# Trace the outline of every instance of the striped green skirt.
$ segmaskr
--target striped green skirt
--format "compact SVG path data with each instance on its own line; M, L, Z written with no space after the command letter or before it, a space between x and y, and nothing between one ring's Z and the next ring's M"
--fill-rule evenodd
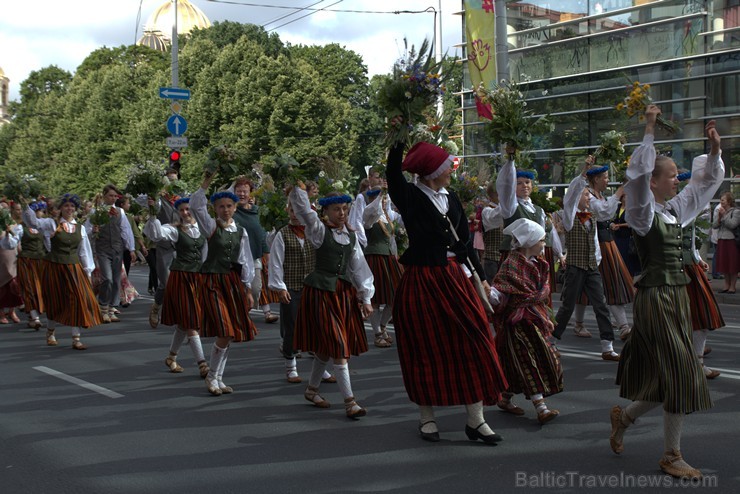
M663 403L664 410L670 413L689 413L710 408L712 404L706 379L693 349L690 304L685 285L638 288L633 308L634 324L631 334L623 348L617 374L617 382L620 386L620 396L632 400L639 400Z

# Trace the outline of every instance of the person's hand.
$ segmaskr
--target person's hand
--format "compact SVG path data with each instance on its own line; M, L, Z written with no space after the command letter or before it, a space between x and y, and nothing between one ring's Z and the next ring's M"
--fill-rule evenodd
M709 268L709 265L704 260L700 260L698 263L699 266L703 271L708 272Z
M719 154L721 141L721 138L719 134L716 129L716 120L710 120L705 127L705 132L710 144L710 154L715 155Z
M282 304L288 304L291 302L291 298L290 294L288 290L282 290L278 292L279 302Z
M567 264L566 261L566 256L560 256L559 260L561 267L561 268L565 268Z
M482 282L481 283L486 293L490 293L491 289L491 288L487 280L482 280Z
M144 257L147 257L148 255L148 250L147 248L142 246L140 249L141 252Z
M646 127L654 128L657 118L662 112L658 106L653 104L651 104L646 107L645 113L646 123Z
M595 162L595 160L594 156L590 155L588 155L585 160L581 175L584 179L587 175L587 171L592 167Z
M609 227L611 229L609 230L615 231L621 228L621 224L611 223Z
M516 152L516 146L512 144L507 142L505 146L505 151L511 160L512 159Z
M136 251L135 250L131 250L133 251L130 251L130 258L132 263L136 261L137 259L136 255Z
M620 202L624 196L625 192L624 191L624 187L623 185L619 187L615 193L615 195L618 199Z
M368 319L369 317L373 312L373 308L371 304L361 304L360 309L363 319L364 320Z
M216 172L211 173L210 171L206 170L205 172L204 170L203 180L201 186L203 189L207 190L216 174Z

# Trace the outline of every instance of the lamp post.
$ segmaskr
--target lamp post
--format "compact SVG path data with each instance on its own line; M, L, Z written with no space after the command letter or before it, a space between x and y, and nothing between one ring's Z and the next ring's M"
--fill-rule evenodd
M179 83L178 70L178 13L177 15L178 0L173 0L174 6L173 13L174 11L174 18L172 32L172 52L171 54L172 86L177 89Z

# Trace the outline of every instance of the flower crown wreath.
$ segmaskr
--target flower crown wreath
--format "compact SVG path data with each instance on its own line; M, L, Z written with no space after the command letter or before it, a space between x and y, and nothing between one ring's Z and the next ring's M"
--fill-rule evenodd
M350 196L346 195L337 196L325 197L318 200L318 204L322 207L325 207L334 204L351 203L352 199Z
M586 173L587 176L592 176L600 174L608 171L609 169L609 165L605 165L600 167L589 169Z
M60 208L64 203L70 202L74 204L76 208L79 208L81 204L79 196L78 195L74 194L67 193L60 197L59 204Z
M181 198L175 201L174 205L173 205L175 209L178 209L180 205L185 203L186 204L190 202L190 198L186 198L188 197L184 198ZM214 202L212 197L211 201Z
M231 199L236 203L240 202L237 196L231 192L227 191L222 191L213 194L210 198L210 202L214 205L216 201L225 198Z
M531 180L535 180L535 176L534 172L530 171L517 171L516 176L518 178L527 178Z

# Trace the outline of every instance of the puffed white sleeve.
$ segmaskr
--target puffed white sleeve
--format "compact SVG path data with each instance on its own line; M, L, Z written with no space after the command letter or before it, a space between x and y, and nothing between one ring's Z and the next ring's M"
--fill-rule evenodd
M158 218L151 216L146 223L143 230L143 234L153 242L159 242L164 241L177 242L179 235L178 229L170 225L162 225Z
M503 227L502 211L501 207L496 207L486 206L481 212L481 218L483 226L484 231L488 231L497 228Z
M692 174L688 185L673 198L667 202L676 213L677 219L683 228L688 226L711 200L722 183L725 168L719 154L715 155L701 155L694 158L692 165Z
M619 200L616 195L612 195L604 200L600 200L591 193L591 199L589 205L589 207L596 221L609 221L615 218L619 205Z
M37 218L35 212L28 207L22 212L23 220L27 225L44 233L49 234L55 231L57 226L55 221L50 218Z
M205 189L200 188L191 196L189 204L191 211L197 222L202 233L209 237L213 234L217 226L216 221L208 214L206 193Z
M349 225L355 230L359 241L362 247L367 247L367 240L363 226L364 213L366 206L365 198L363 194L358 194L350 208L348 220Z
M370 229L380 219L382 212L382 202L381 198L382 194L378 194L364 209L362 217L362 222L361 226L365 229Z
M295 214L305 226L305 237L314 248L318 248L323 244L325 232L325 227L323 223L319 218L317 213L311 207L306 191L295 186L290 193L289 198L293 207Z
M249 238L246 229L242 229L242 235L240 245L240 250L238 259L238 263L242 266L241 275L241 280L247 287L251 289L251 285L254 275L254 261L252 257L249 242ZM192 204L192 197L191 202Z
M358 242L354 242L352 255L349 261L348 270L350 278L358 293L358 299L364 304L370 304L375 292L374 283L374 278L360 247Z
M496 182L496 188L499 198L499 206L501 210L503 221L513 216L518 206L516 194L516 168L513 160L508 160L506 164L500 169Z
M116 207L118 211L119 223L121 231L122 238L125 247L127 251L135 251L135 241L131 225L123 209Z
M650 188L650 181L655 164L657 154L653 145L654 139L654 134L646 134L641 145L633 151L629 165L626 171L626 175L629 180L624 189L626 195L625 214L625 219L627 223L634 232L641 236L645 236L651 228L655 212L655 206L654 197Z
M285 252L285 245L282 232L278 231L272 242L268 273L268 287L273 290L278 291L283 291L288 289L284 282L284 272L283 267Z
M7 250L13 250L17 248L20 242L20 239L22 235L22 225L21 227L21 233L19 236L16 231L8 232L2 232L2 237L0 237L0 249Z
M85 228L81 225L76 225L81 231L81 241L78 247L78 255L82 266L87 275L90 276L95 269L95 265L90 242Z
M570 231L573 227L576 214L581 197L587 185L587 180L579 174L571 182L563 199L563 213L562 217L563 221L563 225L566 231Z

